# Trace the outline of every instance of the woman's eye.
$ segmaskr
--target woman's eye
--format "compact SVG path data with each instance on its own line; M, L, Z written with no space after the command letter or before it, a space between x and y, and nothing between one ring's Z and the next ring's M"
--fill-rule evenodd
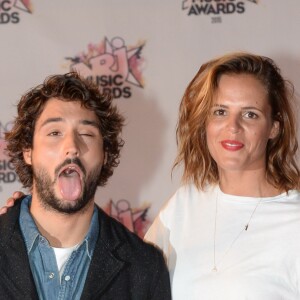
M219 116L223 116L226 115L226 111L223 109L218 109L213 111L213 115Z

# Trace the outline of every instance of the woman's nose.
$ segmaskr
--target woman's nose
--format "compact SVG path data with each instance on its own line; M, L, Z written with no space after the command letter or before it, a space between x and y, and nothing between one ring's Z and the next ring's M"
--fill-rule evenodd
M230 116L228 119L227 127L230 132L233 133L238 133L240 131L241 127L240 120L239 116Z

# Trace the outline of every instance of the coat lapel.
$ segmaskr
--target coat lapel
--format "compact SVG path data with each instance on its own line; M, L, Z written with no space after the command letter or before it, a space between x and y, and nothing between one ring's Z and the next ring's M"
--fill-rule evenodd
M99 235L94 252L87 276L86 281L82 295L81 299L93 299L103 293L108 285L110 284L119 273L124 266L125 262L119 259L114 255L114 251L122 245L122 241L114 231L111 225L110 217L109 217L99 208Z

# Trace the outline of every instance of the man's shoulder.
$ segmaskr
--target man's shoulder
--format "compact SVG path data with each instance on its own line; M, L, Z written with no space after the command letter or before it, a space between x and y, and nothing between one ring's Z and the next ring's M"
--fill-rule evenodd
M129 231L126 227L116 220L109 216L99 208L98 212L99 224L99 234L90 267L83 297L93 291L93 296L100 294L101 284L106 286L106 288L102 287L102 294L104 289L108 299L170 299L170 285L168 271L161 252L153 246L145 242L134 233Z
M20 214L20 210L21 204L22 201L16 201L14 205L15 206L10 207L5 214L0 215L0 226L4 223L13 222L17 220Z
M6 244L6 241L8 241L12 235L16 230L17 229L19 229L18 223L20 212L21 201L17 201L14 206L8 209L7 213L0 215L0 244Z
M123 252L127 252L127 256L131 256L135 259L145 259L145 257L150 258L152 257L157 259L158 257L162 256L161 252L158 248L151 244L147 243L141 239L138 235L132 232L128 229L122 224L118 221L105 213L104 211L99 208L100 235L100 239L105 241L111 246L119 244L117 247L123 250Z

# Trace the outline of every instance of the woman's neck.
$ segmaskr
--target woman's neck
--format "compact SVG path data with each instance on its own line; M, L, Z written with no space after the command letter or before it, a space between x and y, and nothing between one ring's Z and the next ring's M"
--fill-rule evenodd
M248 171L219 171L220 182L219 182L220 188L224 193L234 195L240 196L257 197L270 197L278 195L283 192L273 186L267 179L266 175L264 170L252 170Z

